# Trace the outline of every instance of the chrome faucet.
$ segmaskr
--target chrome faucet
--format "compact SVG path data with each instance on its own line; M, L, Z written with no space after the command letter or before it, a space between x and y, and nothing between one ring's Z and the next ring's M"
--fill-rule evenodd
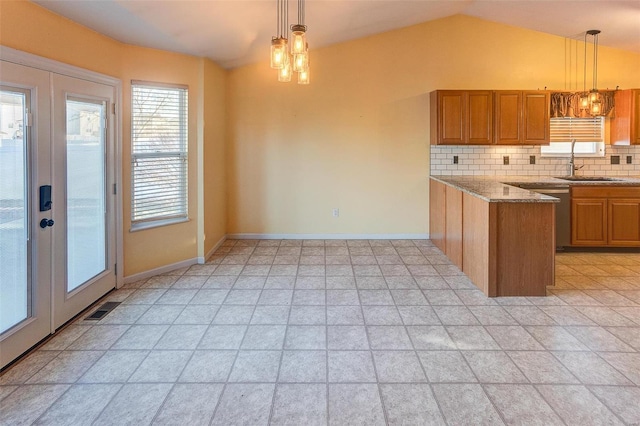
M574 176L576 171L583 168L584 166L585 165L579 166L575 166L575 158L574 151L576 142L576 138L571 141L571 155L569 163L569 176L573 177Z

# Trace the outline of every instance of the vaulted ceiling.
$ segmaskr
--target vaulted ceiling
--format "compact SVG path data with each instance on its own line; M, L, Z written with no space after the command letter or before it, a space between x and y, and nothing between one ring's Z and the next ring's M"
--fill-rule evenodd
M640 53L640 1L587 0L583 1L517 0L455 0L443 1L421 0L306 0L306 23L308 27L308 38L311 49L457 14L462 14L570 38L581 38L586 30L597 29L602 31L599 40L600 44ZM84 0L80 1L58 0L35 0L39 5L103 34L125 43L207 57L226 68L231 68L267 59L270 40L276 32L276 0ZM295 23L297 0L289 0L289 23Z

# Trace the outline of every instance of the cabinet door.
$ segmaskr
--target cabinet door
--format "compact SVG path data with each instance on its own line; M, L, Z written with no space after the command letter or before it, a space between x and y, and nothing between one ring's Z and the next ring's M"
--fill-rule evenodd
M533 91L529 92L523 92L523 126L522 130L523 136L521 143L526 144L549 144L550 140L550 96L549 92L539 91Z
M429 200L430 204L429 209L429 230L430 238L434 245L444 252L445 252L445 228L446 206L445 191L446 185L430 178L430 191Z
M632 110L633 118L632 116L631 137L631 144L640 144L640 89L632 90L633 95Z
M439 131L438 144L444 144L457 145L466 144L467 140L466 130L467 114L467 92L463 91L438 91L438 129Z
M640 200L636 199L609 199L608 204L608 242L610 245L631 246L640 246Z
M468 143L473 145L490 144L493 142L493 96L491 91L470 91L468 94L467 106L468 104L467 121L467 126Z
M495 144L519 144L522 138L521 130L522 114L522 92L518 91L497 91L495 94Z
M452 261L455 265L462 269L463 265L463 223L463 192L448 185L445 191L446 203L445 236L445 253Z
M593 246L602 246L607 245L607 199L601 199L595 198L587 199L573 198L571 202L571 224L572 232L571 241L572 245Z

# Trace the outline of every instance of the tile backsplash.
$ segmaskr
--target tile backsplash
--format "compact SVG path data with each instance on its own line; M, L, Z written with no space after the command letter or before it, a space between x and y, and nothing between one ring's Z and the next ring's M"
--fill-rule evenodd
M540 175L563 176L568 174L569 157L541 157L539 146L432 146L430 156L430 170L432 175ZM640 176L640 146L630 146L620 147L606 145L604 157L576 157L576 166L585 166L576 172L577 175L593 176L598 175L629 176ZM619 156L620 164L612 164L611 156ZM535 164L530 164L530 156L535 156ZM627 164L627 156L632 156L632 164ZM503 164L505 155L509 157L507 165ZM457 164L454 164L454 156L457 156Z

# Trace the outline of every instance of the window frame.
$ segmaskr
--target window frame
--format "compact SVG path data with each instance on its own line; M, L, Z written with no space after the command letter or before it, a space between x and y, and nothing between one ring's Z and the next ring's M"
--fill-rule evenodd
M600 121L600 140L596 141L577 141L576 147L578 150L583 143L592 143L593 145L591 152L575 152L575 157L590 158L600 158L605 156L606 138L606 122L605 117L588 117L589 119L598 118ZM554 157L565 158L571 156L570 147L570 141L553 141L552 137L549 146L541 146L540 151L542 157ZM562 151L544 151L554 144L561 144L559 143L565 144L566 149ZM583 118L551 118L550 120L558 119L563 120L571 119L572 120L579 120Z
M188 171L189 119L189 87L185 85L155 82L131 80L131 180L130 187L131 193L130 232L180 223L189 221ZM156 90L178 91L179 100L177 105L179 117L178 127L180 131L179 149L173 149L149 151L136 151L136 145L134 129L135 121L135 88L148 88ZM181 202L180 206L181 212L177 214L164 214L160 213L149 217L135 218L136 192L136 161L159 159L179 159L184 165L180 179L179 197Z

